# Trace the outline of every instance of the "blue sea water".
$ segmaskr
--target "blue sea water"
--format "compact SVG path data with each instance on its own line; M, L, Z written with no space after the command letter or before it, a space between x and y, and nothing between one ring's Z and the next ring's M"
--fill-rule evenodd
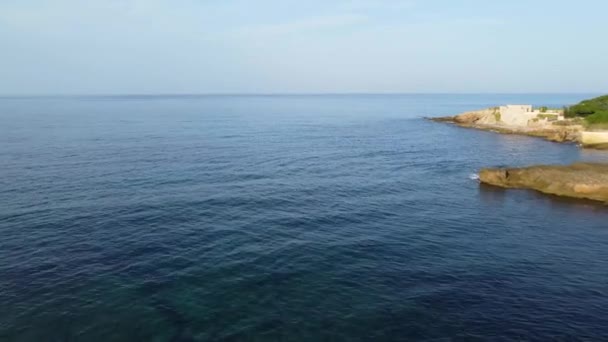
M608 209L604 205L541 195L531 191L498 189L479 185L473 176L482 167L574 162L581 160L608 161L608 154L528 137L495 134L426 121L421 117L446 115L506 103L563 106L591 96L586 94L513 95L348 95L304 96L141 96L0 98L0 341L365 341L608 340Z

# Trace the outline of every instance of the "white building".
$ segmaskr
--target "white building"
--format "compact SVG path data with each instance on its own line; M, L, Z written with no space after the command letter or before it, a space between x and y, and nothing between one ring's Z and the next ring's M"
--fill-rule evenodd
M536 123L540 123L549 121L564 120L563 112L558 110L546 110L542 111L539 109L534 109L532 105L508 105L499 107L500 121L508 125L523 126L528 126Z

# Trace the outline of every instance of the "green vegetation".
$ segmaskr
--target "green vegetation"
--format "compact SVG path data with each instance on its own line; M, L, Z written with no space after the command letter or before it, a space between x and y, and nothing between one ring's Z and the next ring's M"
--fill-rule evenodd
M569 119L571 120L560 121L557 121L553 122L553 125L558 126L569 126L574 124L581 125L586 125L586 120L585 122L584 118L578 117L574 118Z
M495 118L495 119L498 123L501 119L500 108L498 107L493 107L493 114Z
M607 95L583 101L576 105L565 108L565 116L570 118L579 117L583 117L587 123L591 125L604 124L608 124L608 95Z
M558 115L556 114L539 114L537 117L541 119L546 119L549 121L557 121L558 117ZM541 108L541 112L543 112ZM545 111L546 113L546 110Z

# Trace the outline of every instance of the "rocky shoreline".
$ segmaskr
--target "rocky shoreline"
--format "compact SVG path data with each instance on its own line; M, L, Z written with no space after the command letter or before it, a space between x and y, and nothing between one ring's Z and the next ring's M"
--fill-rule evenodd
M532 189L546 194L598 201L608 204L608 164L592 163L578 163L567 166L558 166L542 165L519 168L492 168L482 169L479 174L479 181L484 184L506 188ZM564 118L563 115L557 120L538 119L534 118L524 123L512 124L501 120L500 106L477 111L469 112L454 116L433 118L428 118L432 121L453 124L460 127L484 130L504 134L513 134L530 136L542 138L552 142L567 143L576 143L583 147L588 148L608 150L608 143L603 142L608 132L591 132L585 131L585 126L581 124L581 120Z
M522 168L514 168L482 169L479 174L480 182L491 185L507 188L531 189L547 194L599 201L608 204L608 164L592 163L577 163L566 166L541 165Z
M492 109L485 109L485 110L469 112L454 116L427 118L432 121L453 124L460 127L476 129L494 132L504 134L510 134L523 135L542 138L552 142L581 143L581 134L584 130L584 126L573 120L565 120L557 122L545 122L534 125L524 126L509 125L501 122ZM599 145L595 147L601 148L605 145Z

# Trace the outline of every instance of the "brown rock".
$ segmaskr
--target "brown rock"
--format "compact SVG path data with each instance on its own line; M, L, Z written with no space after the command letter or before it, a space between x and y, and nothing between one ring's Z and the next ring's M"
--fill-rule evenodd
M608 150L608 143L604 143L606 144L598 144L586 145L584 146L585 148L601 150Z
M508 188L519 188L536 190L544 193L575 198L582 198L600 201L608 203L608 164L590 163L577 163L567 166L551 166L543 165L520 168L498 169L485 169L481 170L479 176L482 183Z

